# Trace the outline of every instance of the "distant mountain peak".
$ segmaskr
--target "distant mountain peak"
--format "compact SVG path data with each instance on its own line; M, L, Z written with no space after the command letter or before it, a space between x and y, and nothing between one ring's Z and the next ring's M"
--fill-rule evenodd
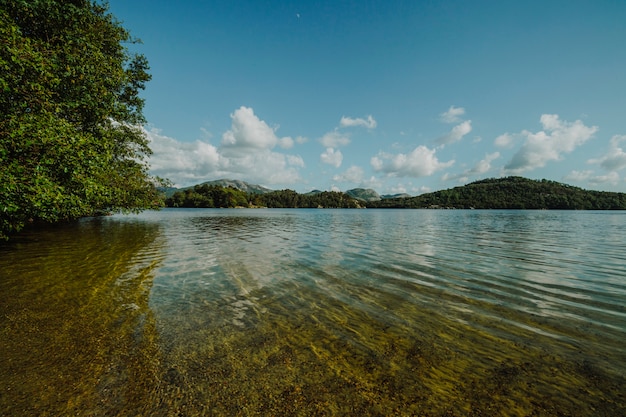
M344 192L349 196L355 199L364 201L368 202L373 201L377 201L382 200L380 196L374 189L355 188Z
M270 189L259 185L247 183L247 182L241 180L221 179L217 179L219 180L208 181L201 184L214 185L225 187L231 187L247 193L256 194L263 194L268 193L274 191Z

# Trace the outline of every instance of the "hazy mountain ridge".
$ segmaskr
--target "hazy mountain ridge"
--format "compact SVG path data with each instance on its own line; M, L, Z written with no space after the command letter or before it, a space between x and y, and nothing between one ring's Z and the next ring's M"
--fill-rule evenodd
M212 186L230 187L251 194L266 194L279 190L273 190L257 184L252 184L241 180L219 179L217 180L207 181L191 186L178 188L174 187L171 187L163 189L165 191L166 197L171 197L176 191L183 191L188 189L192 189L197 186L207 185ZM409 196L408 194L380 196L374 189L355 188L344 192L346 194L355 199L368 202L381 200L383 198L399 198L403 196ZM324 192L315 188L314 190L304 193L304 195L314 195Z
M373 189L356 188L355 189L347 190L345 193L349 196L358 200L367 201L365 202L377 201L381 200L381 196Z
M265 194L275 191L260 185L252 184L241 180L221 179L209 181L186 187L178 188L173 187L165 189L166 197L171 197L175 192L190 189L195 189L193 187L205 185L213 186L230 187L251 194Z

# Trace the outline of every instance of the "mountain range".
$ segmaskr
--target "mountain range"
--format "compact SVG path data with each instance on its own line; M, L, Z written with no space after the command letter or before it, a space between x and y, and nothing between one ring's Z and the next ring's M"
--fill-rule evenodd
M271 189L258 185L239 180L225 179L217 179L219 180L207 181L197 185L203 185L229 187L234 188L249 194L266 194L275 191ZM407 198L411 196L407 194L380 195L373 189L356 188L347 191L344 193L355 199L367 202L379 201L383 199L398 198ZM183 191L187 189L192 189L196 186L192 186L179 188L172 187L165 189L166 197L171 197L176 191ZM307 195L313 195L323 192L319 190L314 190L304 194Z
M485 179L454 188L423 194L413 197L403 194L381 196L372 189L357 188L341 193L326 192L315 190L305 194L299 194L291 190L273 190L257 185L250 184L244 181L224 179L206 182L198 185L216 186L220 188L231 188L241 193L236 202L238 206L256 206L293 208L316 206L343 208L357 207L380 208L425 208L534 209L617 210L626 210L626 193L607 192L588 190L548 180L533 180L515 176L511 177ZM235 204L233 195L224 202L220 202L223 196L200 195L207 191L201 191L199 195L183 196L190 193L177 193L177 198L169 203L176 207L220 207L224 204ZM168 198L179 191L194 190L194 186L179 189L175 188L165 189ZM338 196L345 195L348 200Z

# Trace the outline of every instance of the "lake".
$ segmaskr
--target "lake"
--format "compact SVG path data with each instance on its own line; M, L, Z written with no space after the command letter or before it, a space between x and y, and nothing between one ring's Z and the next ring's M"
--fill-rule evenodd
M166 209L137 215L117 215L28 230L0 246L0 415L83 416L146 415L154 416L251 415L598 416L626 415L626 212L434 210Z

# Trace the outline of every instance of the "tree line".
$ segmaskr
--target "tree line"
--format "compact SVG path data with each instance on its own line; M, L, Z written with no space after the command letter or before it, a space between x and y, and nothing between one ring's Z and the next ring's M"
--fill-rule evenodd
M391 199L368 203L368 207L385 208L428 208L485 209L550 209L573 210L626 210L626 193L591 191L549 180L533 180L521 177L507 177L481 180L462 186L421 195L416 197L401 199Z
M342 192L325 192L300 194L292 190L283 190L262 194L252 194L230 187L204 184L178 191L165 201L168 207L257 207L280 208L420 208L443 209L447 208L462 209L550 209L573 210L626 210L626 193L590 191L549 180L532 180L521 177L508 177L504 178L480 180L467 185L425 194L416 197L385 199L368 202L354 198Z
M301 194L289 189L260 194L247 193L232 187L224 187L217 185L210 185L204 184L175 192L172 196L166 199L165 204L169 207L200 208L224 208L247 207L288 208L358 208L362 205L356 200L344 193L338 192L323 192L311 194Z

